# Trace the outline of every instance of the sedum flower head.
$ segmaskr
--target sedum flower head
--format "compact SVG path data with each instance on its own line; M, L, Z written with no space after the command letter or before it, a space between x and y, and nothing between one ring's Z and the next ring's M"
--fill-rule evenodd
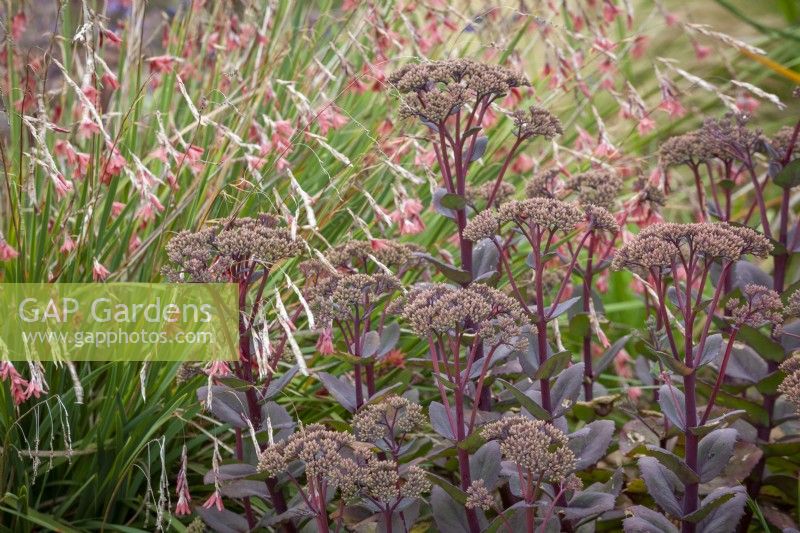
M742 114L728 113L722 119L706 119L700 131L700 135L705 143L712 147L717 157L724 159L735 159L747 161L758 148L762 140L762 131L747 128L748 117Z
M512 118L514 122L516 136L521 139L526 139L534 137L541 136L549 140L554 138L563 134L563 128L558 118L545 109L536 106L532 106L526 111L519 110L512 113Z
M258 470L272 476L276 476L287 471L291 462L300 461L305 467L306 477L324 480L333 489L339 489L344 495L352 495L356 490L361 479L359 465L363 464L371 457L372 453L368 445L358 442L351 434L329 430L320 424L313 424L305 427L302 431L295 433L282 442L266 449L259 458Z
M350 240L333 248L326 253L325 257L331 265L353 271L361 269L372 261L370 255L387 267L402 267L416 260L414 254L420 250L417 246L388 240L377 241L373 242L357 240Z
M490 95L501 95L516 87L531 85L521 74L504 67L480 63L469 59L450 59L446 60L407 65L388 77L388 82L401 93L418 93L427 91L437 86L443 86L448 87L457 85L466 89L474 96L479 97Z
M619 225L613 215L606 209L602 207L594 205L590 205L583 207L590 227L595 230L602 231L606 231L610 233L615 233L619 231Z
M430 484L424 471L419 467L412 465L401 472L397 463L391 460L380 460L372 457L364 466L359 469L359 481L358 494L371 500L375 500L386 503L396 502L403 498L419 498L426 492L430 491Z
M277 218L267 215L263 215L257 218L243 218L195 232L180 231L166 246L167 255L173 265L165 269L164 273L170 281L177 282L191 281L200 282L230 281L232 270L244 263L255 262L270 266L283 259L299 255L304 249L301 241L292 237L288 229L279 226Z
M335 320L349 320L356 306L365 307L368 302L373 302L385 295L393 292L399 288L400 282L396 277L378 273L374 274L329 275L317 280L315 284L306 289L307 297L317 317L322 323L329 324Z
M785 157L794 137L794 127L790 126L784 126L775 133L770 142L771 146L781 158ZM798 142L795 142L791 156L792 160L800 157L800 150L798 150Z
M468 222L463 231L464 237L471 241L476 242L486 238L490 239L495 237L499 230L500 225L496 213L491 210L486 210L477 214Z
M737 299L730 300L726 306L734 323L740 326L745 325L756 328L766 325L779 326L783 321L783 304L779 294L775 291L756 284L746 284L743 290L744 303Z
M786 311L788 316L795 317L800 317L800 289L793 292L789 297L787 301Z
M533 178L526 183L525 191L527 198L534 198L538 197L549 198L555 198L554 192L556 179L561 172L557 169L551 169L536 174Z
M778 391L786 396L787 400L794 406L796 412L800 415L800 352L795 352L792 357L781 363L780 368L786 375L782 383L778 386Z
M660 223L645 228L630 241L617 251L612 265L613 269L627 269L647 272L654 268L667 269L679 261L681 256L688 257L689 252L709 260L720 259L726 261L734 261L747 254L765 258L773 248L768 239L754 230L746 227L730 225L726 223L696 223L690 224Z
M590 171L574 176L567 180L566 187L576 192L578 197L578 201L582 206L593 205L609 208L613 205L622 187L622 180L617 176L606 171L600 170L590 170Z
M407 65L389 77L388 82L404 95L401 107L401 116L408 117L415 116L435 124L440 123L466 103L477 101L485 97L496 98L513 88L530 84L525 78L515 72L500 66L484 64L467 59L451 59L447 60Z
M582 211L574 205L558 200L550 198L532 198L524 200L516 200L503 204L498 211L498 219L501 224L510 221L525 227L532 226L539 226L540 228L568 232L575 228L584 218Z
M663 166L668 167L684 165L695 166L712 158L718 155L714 145L708 142L705 137L698 132L690 132L685 134L672 137L666 140L661 146L659 152L659 158Z
M559 429L545 421L529 419L521 416L511 416L486 425L481 431L481 435L488 440L498 439L501 451L504 458L518 465L543 481L558 482L565 478L575 469L576 457L568 445L568 437Z
M426 419L419 404L414 403L401 396L389 396L378 402L366 405L353 418L352 425L355 436L362 441L375 442L387 437L392 437L402 435L412 431L425 423Z
M465 195L467 200L471 205L475 205L479 199L487 203L494 189L495 185L495 181L488 181L477 187L467 186ZM510 183L503 181L498 187L491 205L486 207L494 207L504 202L513 196L517 189Z
M445 335L457 330L477 333L490 344L502 344L516 342L521 328L526 322L526 317L519 303L514 299L495 289L482 284L475 284L464 288L443 284L419 285L410 291L402 304L402 315L414 332L423 337Z
M465 507L469 509L474 509L479 508L485 510L491 509L494 504L494 499L492 495L486 487L483 479L472 481L466 492L467 496L465 504Z

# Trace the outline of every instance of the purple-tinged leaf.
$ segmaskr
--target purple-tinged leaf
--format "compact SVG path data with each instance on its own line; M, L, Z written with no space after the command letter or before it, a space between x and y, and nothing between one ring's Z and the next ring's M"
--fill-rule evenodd
M362 337L361 348L362 351L361 356L364 358L369 358L376 354L380 346L380 336L377 331L366 331Z
M698 476L681 458L669 451L654 445L646 445L642 453L648 456L656 458L663 466L676 475L681 482L686 484L698 482L700 480Z
M631 337L631 335L625 335L613 343L603 354L596 364L594 369L595 375L601 374L608 366L622 349Z
M226 481L245 478L257 473L256 467L254 465L239 463L221 464L218 471L218 479L221 481ZM209 470L203 477L203 482L206 484L210 484L214 482L214 478L215 476L213 470Z
M733 454L733 450L738 436L737 430L733 428L726 428L713 431L700 440L698 447L698 454L700 473L700 479L703 483L711 481L723 471Z
M483 479L485 487L490 491L494 489L499 480L501 468L501 458L500 445L497 440L493 440L486 443L473 454L469 458L471 475L473 480Z
M670 420L670 422L681 430L685 430L685 396L677 387L664 384L659 389L659 395L658 402L664 415Z
M435 211L445 217L455 220L457 216L455 211L447 207L442 204L442 200L448 193L447 189L440 187L433 192L432 199L433 206Z
M546 421L552 419L552 416L543 408L530 397L510 383L501 379L496 380L501 383L512 395L520 404L523 408L536 418Z
M439 402L434 401L429 404L429 417L432 428L441 436L447 439L454 441L456 440L456 436L450 424L446 408L444 405ZM455 418L454 414L450 414L452 416L455 423Z
M317 376L320 380L327 391L337 402L350 412L355 412L356 408L356 394L355 387L351 384L326 372L317 372Z
M243 429L248 427L246 420L248 409L247 400L244 392L236 391L224 385L215 385L211 387L212 397L211 405L207 407L213 416L222 422L230 424L233 428ZM206 402L208 397L208 386L203 386L197 389L197 397L200 402Z
M264 399L269 400L277 396L293 378L299 370L299 366L294 365L279 377L271 381L264 395Z
M598 515L614 508L616 499L614 495L609 493L590 491L581 491L574 494L572 498L568 501L568 506L563 509L564 517L568 520L572 521L577 520L583 520L590 517Z
M551 398L555 417L559 416L565 412L574 405L581 391L583 381L584 367L583 363L577 363L561 372L555 382L551 390Z
M532 379L537 380L546 379L550 379L564 370L571 361L572 354L568 351L563 351L552 355L538 368Z
M232 498L237 498L258 497L266 501L269 500L269 495L264 481L250 480L246 480L242 479L220 484L220 490L224 496Z
M434 486L431 492L431 507L434 511L434 519L438 530L444 533L462 533L470 530L465 510L462 504L455 502L440 486Z
M634 515L625 519L623 523L623 528L626 533L678 533L678 529L662 514L642 506L633 506L627 510Z
M197 505L194 509L195 513L202 519L204 523L218 533L247 533L250 529L247 520L242 516L226 509L220 511L215 508L208 509Z
M475 141L474 147L472 153L470 154L465 153L464 155L469 156L469 161L473 162L481 158L484 154L488 145L488 136L478 136Z
M681 506L675 494L675 489L680 486L680 482L674 474L666 468L655 458L646 456L640 458L638 462L639 469L647 487L649 494L663 510L675 516L682 516Z
M268 401L261 406L261 416L262 422L259 431L267 431L271 427L274 441L278 442L283 440L293 433L296 424L294 419L283 406L272 401Z
M588 424L579 430L569 435L569 447L574 453L577 459L576 464L576 470L582 470L595 465L600 458L604 456L613 436L615 426L612 420L598 420Z
M395 348L399 340L401 328L398 322L391 322L385 325L382 330L380 336L380 345L376 354L377 357L381 357L387 354Z
M697 533L713 533L734 530L744 512L747 495L743 487L738 486L736 487L727 487L714 490L704 499L701 506L710 504L715 499L729 493L734 493L733 497L715 509L704 519L698 525Z

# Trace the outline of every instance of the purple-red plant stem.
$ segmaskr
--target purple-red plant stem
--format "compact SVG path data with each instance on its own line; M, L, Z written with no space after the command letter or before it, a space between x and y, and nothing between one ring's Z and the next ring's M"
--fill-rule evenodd
M700 423L701 426L705 424L714 405L716 397L723 381L726 369L738 331L738 329L733 329L730 336L719 370L714 386L708 400L706 408L701 418Z
M539 365L543 365L548 357L547 334L547 321L545 317L543 286L543 267L542 258L540 254L540 233L538 229L533 229L534 244L533 251L535 270L535 280L536 304L538 319L536 323L537 331L537 342ZM542 401L542 406L549 414L553 413L550 395L549 377L545 377L540 380L540 389Z
M593 387L594 379L591 348L592 331L590 326L584 336L583 341L584 384L583 382L585 402L593 400ZM595 237L593 232L589 244L583 279L583 312L588 316L591 310L591 289L593 274L593 258L595 243Z

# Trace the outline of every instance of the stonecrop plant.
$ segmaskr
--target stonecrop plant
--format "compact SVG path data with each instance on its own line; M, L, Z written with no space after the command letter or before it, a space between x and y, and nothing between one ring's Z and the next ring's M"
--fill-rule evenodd
M799 12L793 1L775 0L780 12L733 0L571 0L513 4L439 1L82 1L75 2L9 1L0 6L0 282L5 283L226 283L236 286L236 327L229 357L175 362L117 362L106 352L89 361L44 362L0 348L0 529L11 531L419 532L638 533L799 532L800 527L800 164L800 75L796 72Z

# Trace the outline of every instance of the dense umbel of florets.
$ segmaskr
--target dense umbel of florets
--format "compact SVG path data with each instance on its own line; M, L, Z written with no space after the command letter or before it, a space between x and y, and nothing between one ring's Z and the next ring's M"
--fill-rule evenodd
M319 424L313 424L292 435L285 441L267 448L259 458L258 471L274 476L287 472L292 462L299 461L304 465L306 478L324 481L328 488L340 491L345 498L352 498L359 495L383 502L395 502L404 497L417 498L430 487L424 471L415 466L410 466L401 472L397 463L389 460L381 460L375 455L367 444L357 441L351 434L329 430Z
M606 209L602 207L594 205L589 205L584 207L585 214L590 227L595 230L602 231L606 231L610 233L615 233L619 230L619 226L614 216Z
M536 106L531 106L527 112L521 110L515 111L512 115L515 128L515 135L522 139L526 139L538 136L541 136L549 140L564 133L559 119L546 110Z
M554 192L556 180L560 173L559 169L550 169L539 173L538 173L526 183L525 190L526 196L529 198L543 197L544 198L554 198L555 196Z
M610 208L614 203L622 187L622 180L617 176L609 172L602 170L589 170L591 171L576 175L566 181L566 187L571 190L577 193L579 203L583 206L590 205L596 205L601 207Z
M787 301L786 310L787 315L794 317L800 317L800 289L794 291L789 297Z
M531 198L525 200L513 201L503 204L498 211L498 220L501 224L507 222L512 221L525 228L532 226L538 226L539 228L553 231L557 230L568 232L575 228L584 218L583 212L576 206L559 200L548 198Z
M467 186L465 195L468 203L474 205L480 200L487 202L491 196L495 186L495 181L489 181L477 187ZM486 207L492 207L504 202L510 198L516 192L516 188L512 184L505 182L501 182L498 187L491 205Z
M780 365L780 369L787 374L780 386L778 387L778 391L786 396L787 400L794 406L796 412L800 415L800 352L795 352L792 356Z
M474 509L479 508L485 510L489 510L494 504L494 500L492 495L485 485L484 479L472 481L466 492L467 495L465 505L469 509Z
M368 445L358 442L351 434L329 430L319 424L313 424L294 434L281 443L271 446L262 453L259 459L258 470L271 476L275 476L286 472L293 461L303 462L307 478L317 478L325 481L331 489L340 489L344 494L353 495L361 480L360 466L366 463L373 455Z
M783 305L779 294L775 291L760 285L748 284L743 288L744 303L737 299L730 300L726 306L734 323L740 326L746 325L757 328L766 325L779 326L783 321Z
M530 84L520 75L503 67L479 63L468 59L454 59L405 66L389 77L389 83L404 95L401 110L401 116L415 116L434 124L440 123L466 103L475 103L485 97L494 98L506 93L512 88Z
M364 241L356 240L350 240L333 248L325 253L325 257L331 265L349 270L357 270L362 269L372 261L372 256L382 264L390 267L400 267L412 263L415 259L414 253L422 250L414 245L385 240Z
M708 143L703 136L695 132L690 132L685 134L672 137L665 141L661 146L659 152L659 157L662 165L666 167L685 165L695 166L716 156L714 146Z
M712 147L716 156L725 159L731 159L748 160L757 149L762 141L762 134L760 130L752 130L747 127L748 118L744 115L740 114L727 113L722 119L706 119L699 133L705 143Z
M390 460L380 460L373 458L368 461L366 465L359 469L359 481L358 494L371 499L386 503L396 502L403 498L418 498L430 489L430 484L424 471L416 466L408 466L402 474L398 469L398 464Z
M472 92L475 96L498 95L505 93L512 88L529 85L528 81L519 73L503 67L481 63L468 59L450 59L439 61L406 65L389 77L388 82L401 93L414 93L427 91L438 85L448 86L457 84Z
M173 266L165 268L164 272L170 281L179 282L200 282L229 281L233 269L250 262L270 266L280 260L299 255L303 250L302 242L292 236L288 229L279 226L276 218L266 215L256 218L242 218L195 232L180 231L166 246L167 255Z
M497 290L482 284L474 284L464 288L443 284L420 285L410 291L402 304L402 315L414 332L423 337L443 335L456 331L474 331L490 344L510 343L517 341L522 326L527 323L525 315L519 303L512 298Z
M511 416L486 425L481 431L481 435L488 440L498 439L503 457L525 470L536 480L558 482L565 478L575 469L576 457L568 445L568 437L559 429L545 421L529 419L521 416Z
M338 275L332 274L320 277L314 284L306 288L306 295L318 319L324 324L328 324L336 320L347 320L352 317L356 306L365 307L374 303L377 299L398 289L400 285L399 280L393 276L380 273L376 274L360 274Z
M426 420L420 405L412 402L402 396L389 396L378 402L369 404L364 407L353 417L352 424L354 434L360 441L375 442L388 437L401 437L405 434L423 425Z
M799 139L795 139L795 128L791 126L784 126L773 136L770 142L771 146L778 154L779 158L783 159L786 155L787 151L791 144L792 148L791 160L800 157L800 152L797 145Z
M486 238L492 238L498 233L500 225L495 211L486 210L477 214L468 222L463 231L463 236L470 241L476 242Z
M730 225L726 223L702 223L686 224L662 223L647 227L617 251L612 265L614 269L628 269L647 272L653 269L664 269L680 265L681 258L687 258L692 255L710 260L719 259L726 261L738 260L743 255L750 254L760 257L766 257L772 249L772 245L767 238L750 228Z

